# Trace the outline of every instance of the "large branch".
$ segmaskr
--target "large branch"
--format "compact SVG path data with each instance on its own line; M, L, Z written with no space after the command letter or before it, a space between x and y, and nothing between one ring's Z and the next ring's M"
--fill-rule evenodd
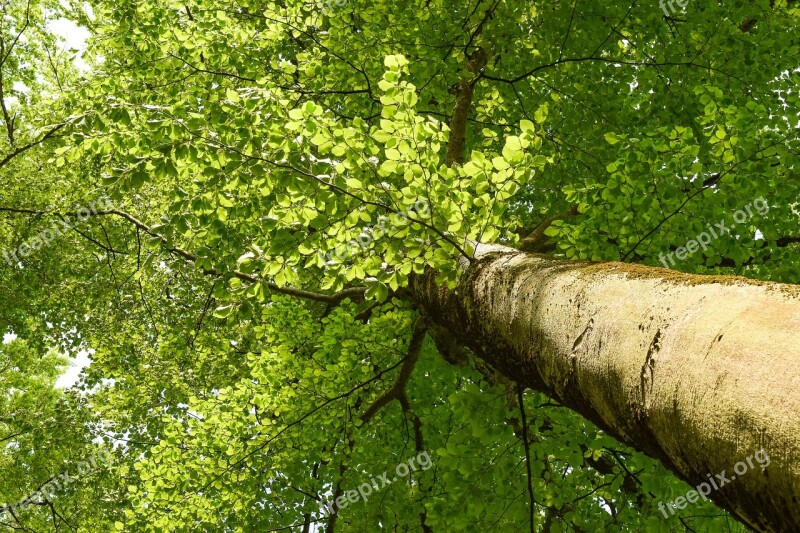
M473 99L475 86L487 62L487 54L482 48L478 48L473 53L468 64L466 77L457 84L455 89L456 101L452 117L449 124L450 132L445 163L449 167L462 163L466 144L466 137L467 123Z
M67 125L67 122L65 122L54 126L41 137L13 150L0 160L0 169L17 156L40 144L41 144Z
M365 411L361 416L361 420L366 423L370 421L381 409L394 400L398 400L405 411L409 408L409 403L406 390L407 386L419 357L427 329L425 322L420 316L414 323L413 330L408 349L408 353L401 366L399 374L391 388L376 399Z
M234 269L231 274L238 279L251 283L261 283L274 292L333 305L337 305L347 298L356 299L362 299L367 287L354 287L344 289L334 294L322 294L286 286L281 286L246 273ZM197 261L196 255L181 248L167 246L167 239L154 231L147 225L124 211L113 209L109 210L96 212L97 215L116 215L123 218L152 237L158 238L167 248L169 252L176 254L193 263ZM203 269L204 274L215 276L221 275L216 269Z
M253 275L236 270L231 270L230 275L248 283L260 283L274 292L336 306L349 297L352 300L363 300L367 287L352 287L343 289L333 294L326 294L313 292L287 286L281 286ZM167 251L195 264L198 259L196 255L182 248L169 246L167 238L152 230L150 226L128 213L117 209L90 211L88 216L106 216L113 215L124 219L140 230L152 237L159 239ZM0 206L0 212L35 215L39 216L46 215L55 216L62 219L79 217L78 213L63 213L32 209L20 208L15 208ZM211 276L219 276L223 274L212 268L203 268L203 274Z
M708 496L753 528L764 531L800 531L800 411L800 291L796 286L757 282L737 277L709 277L680 274L663 269L618 263L567 262L497 246L478 245L475 262L468 268L455 292L435 285L433 272L413 279L410 291L429 319L457 333L462 342L510 379L543 392L580 413L622 441L658 459L694 487L722 473L731 480ZM763 470L753 455L763 449L771 461ZM733 471L747 466L740 476Z
M578 204L573 204L569 209L561 213L556 214L544 220L525 237L520 240L519 249L528 252L539 252L543 251L548 239L545 233L548 228L555 222L561 220L565 220L578 214Z

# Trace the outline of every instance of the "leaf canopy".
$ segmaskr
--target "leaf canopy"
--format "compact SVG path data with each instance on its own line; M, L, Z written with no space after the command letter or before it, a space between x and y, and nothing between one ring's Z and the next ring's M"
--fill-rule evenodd
M417 346L417 362L404 390L374 416L364 416L404 375L419 311L404 291L413 276L435 268L441 282L454 286L475 242L515 244L547 219L548 253L572 259L633 261L656 266L721 220L731 229L669 266L698 274L733 274L800 284L797 256L798 8L786 0L726 3L691 0L682 12L672 3L471 1L347 2L160 1L94 0L90 6L11 1L0 25L0 85L6 135L0 142L0 233L5 250L15 249L51 227L64 229L53 242L0 265L0 327L22 339L2 346L0 356L19 360L12 374L0 373L9 422L0 419L0 432L26 431L0 454L4 474L0 494L10 504L33 491L79 450L85 457L98 446L115 446L115 462L80 488L52 499L59 516L40 505L0 520L35 530L71 525L83 530L226 531L345 531L500 531L528 529L531 518L526 462L530 465L534 527L540 531L745 530L725 512L702 500L665 518L657 506L689 490L655 461L621 445L584 419L534 392L524 393L525 427L514 387L473 360L453 366L429 336ZM433 462L330 514L325 505L425 451ZM45 21L64 16L90 30L85 71L76 69ZM75 391L52 389L60 360L47 349L72 353L90 347L96 350ZM467 85L474 90L468 115L463 162L447 162L459 97ZM51 429L54 417L74 424L64 432ZM478 50L486 57L480 72L470 70ZM78 209L96 206L84 221Z

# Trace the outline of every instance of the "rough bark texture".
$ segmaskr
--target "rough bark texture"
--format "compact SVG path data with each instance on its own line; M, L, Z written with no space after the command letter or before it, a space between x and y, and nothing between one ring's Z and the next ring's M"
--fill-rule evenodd
M453 292L435 285L433 274L415 278L411 290L428 318L458 335L459 340L512 380L544 392L577 411L624 442L662 461L693 487L722 472L730 481L709 496L758 531L800 531L800 297L798 287L750 281L742 278L683 275L670 270L617 263L564 262L503 247L479 245L476 256L479 260L465 273L461 284ZM763 448L772 462L764 469L754 460L741 476L733 468Z
M468 77L463 79L457 84L456 92L456 103L449 126L451 131L447 149L445 164L449 167L462 162L466 143L467 122L474 94L474 90L480 74L487 63L487 55L483 49L478 48L470 58L467 68Z

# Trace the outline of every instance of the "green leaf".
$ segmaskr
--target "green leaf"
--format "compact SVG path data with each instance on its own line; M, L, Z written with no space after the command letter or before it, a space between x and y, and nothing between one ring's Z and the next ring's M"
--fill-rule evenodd
M541 124L545 122L548 114L548 109L549 107L547 103L544 103L538 108L534 114L534 119L537 123Z
M239 103L240 101L240 97L237 91L236 91L232 89L227 89L226 92L226 98L232 102L235 103Z
M523 132L531 134L535 134L535 125L531 121L524 119L520 121L520 128Z

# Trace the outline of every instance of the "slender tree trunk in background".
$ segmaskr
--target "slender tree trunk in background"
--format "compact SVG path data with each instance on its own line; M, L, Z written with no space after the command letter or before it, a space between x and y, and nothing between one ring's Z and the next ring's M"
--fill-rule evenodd
M712 480L720 488L708 496L758 531L800 531L800 311L800 290L794 286L751 281L742 278L685 275L668 270L620 263L565 262L500 246L478 246L476 263L467 270L459 287L452 292L436 285L432 273L415 279L410 290L427 315L508 378L545 393L578 412L625 443L656 458L694 487ZM771 461L764 469L753 455L763 448Z

